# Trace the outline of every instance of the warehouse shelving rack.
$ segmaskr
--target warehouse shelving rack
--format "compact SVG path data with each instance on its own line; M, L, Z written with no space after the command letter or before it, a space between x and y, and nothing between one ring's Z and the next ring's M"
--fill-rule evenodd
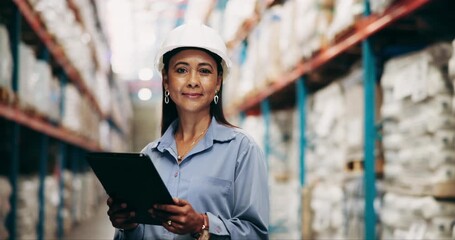
M270 112L274 109L279 109L284 106L293 105L297 107L300 121L299 126L300 137L299 141L300 149L300 179L301 187L305 186L305 154L304 150L306 146L305 131L306 118L305 113L306 99L309 94L325 86L329 83L311 79L313 72L323 72L325 67L339 63L338 57L358 52L362 59L364 95L364 167L363 171L365 202L364 227L364 239L375 239L377 235L376 227L377 219L374 204L376 194L376 176L377 172L375 168L376 161L375 157L376 151L375 145L378 140L378 128L375 115L376 97L375 88L378 80L380 60L384 61L385 56L378 60L376 43L377 37L389 27L432 4L436 4L437 0L397 0L382 14L371 14L369 0L364 0L365 11L364 17L359 20L332 44L320 50L309 59L302 60L290 71L284 74L267 86L246 95L244 99L228 106L226 112L230 115L239 115L241 120L250 113L255 114L260 111L265 122L264 146L267 160L272 150L267 133L270 127ZM243 33L251 31L254 27L256 16L252 16L238 32ZM246 39L249 34L238 34L238 39L231 40L232 48ZM400 53L418 49L419 46L401 47ZM295 98L290 97L291 93L295 93ZM341 71L346 72L346 67Z
M23 168L30 170L28 165L34 166L34 172L39 174L39 187L38 191L39 219L37 227L36 225L38 239L44 239L44 229L46 224L45 213L45 178L51 170L57 177L59 188L59 205L57 209L57 238L63 238L63 209L64 187L63 170L68 169L74 172L87 171L88 167L83 158L85 152L103 150L98 143L79 135L32 111L19 107L15 93L9 93L8 99L0 100L0 127L5 129L6 133L1 139L6 143L0 151L5 151L2 165L9 169L2 168L1 174L9 175L12 191L10 200L11 210L7 218L6 224L12 240L16 239L18 228L16 220L18 209L18 177ZM112 117L102 111L92 92L82 79L80 74L66 56L62 48L53 38L43 25L37 14L25 0L16 0L0 4L13 16L9 20L9 30L11 50L13 61L12 84L13 92L18 92L19 62L19 43L23 33L23 18L44 48L43 60L47 60L51 57L59 69L57 74L62 85L70 82L74 84L80 92L88 98L91 105L100 117L108 122L112 128L122 134L123 130ZM25 155L29 156L28 149L24 153L26 143L32 141L36 160L25 160ZM50 163L51 147L57 150L52 162Z

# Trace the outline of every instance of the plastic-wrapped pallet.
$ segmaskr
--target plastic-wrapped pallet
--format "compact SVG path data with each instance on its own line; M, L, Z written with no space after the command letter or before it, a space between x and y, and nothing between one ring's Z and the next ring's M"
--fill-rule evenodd
M384 101L381 111L384 120L383 129L383 143L386 163L384 173L388 183L420 194L421 189L432 186L438 183L451 181L455 180L455 152L454 148L455 140L455 121L453 117L454 112L452 107L453 89L445 71L451 52L450 44L443 43L432 46L422 51L393 59L386 63L385 70L381 81L381 85L384 93ZM414 84L408 84L411 78Z
M10 205L9 200L12 192L12 188L9 181L6 177L2 176L0 176L0 239L8 239L9 235L9 233L5 226L6 222L6 219L10 210Z
M326 34L329 26L332 20L333 8L333 0L296 0L296 19L295 23L298 28L296 31L296 36L298 43L301 47L302 57L309 58L316 51L320 49L327 44Z
M96 52L95 57L98 69L102 71L104 74L108 73L110 67L109 64L109 50L107 44L103 39L102 33L97 26L97 12L95 12L95 7L92 1L88 0L73 0L74 5L77 6L78 11L80 19L88 34L90 34L90 40L93 45L92 50Z
M63 183L64 181L63 190L63 206L62 213L63 225L63 229L64 233L69 233L72 228L73 224L73 214L74 216L73 207L73 176L72 172L68 171L69 170L64 170L63 173Z
M334 17L327 31L327 36L329 41L333 41L338 34L348 29L353 26L356 20L359 16L363 14L364 8L364 0L335 0Z
M436 200L432 197L422 197L406 196L390 193L386 193L380 217L383 225L381 239L451 239L451 235L454 227L455 217L455 204L452 202L445 202Z
M362 239L364 236L364 207L365 203L363 181L363 175L358 175L345 180L343 187L344 197L343 206L344 214L345 212L344 225L345 229L344 230L345 238L350 239Z
M96 65L93 57L93 53L89 45L91 37L83 28L76 18L74 11L69 8L67 1L39 0L31 0L30 2L32 7L39 15L41 20L46 27L47 30L62 47L65 55L80 74L86 86L90 86L91 82L90 81L95 78L95 67Z
M241 66L241 80L238 86L239 93L244 94L240 96L243 97L248 93L256 91L264 87L266 81L266 77L265 72L262 65L264 59L260 59L261 43L261 36L262 30L265 26L266 22L261 22L251 33L248 37L248 46L246 50L246 54L244 62ZM262 68L262 70L258 69Z
M48 115L49 118L57 122L61 122L60 104L61 100L61 86L59 80L54 76L51 81L50 84L50 105Z
M452 43L452 51L452 55L449 61L449 71L448 69L450 79L453 81L455 81L455 54L454 55L453 53L455 53L455 40Z
M18 179L17 206L17 229L21 229L17 232L16 239L37 239L37 233L36 228L38 221L38 215L39 211L38 204L38 187L39 181L37 176L29 176L21 175Z
M343 226L343 199L344 195L342 187L339 185L331 183L329 184L321 182L316 184L312 191L311 206L313 219L312 220L312 237L315 239L341 239L344 237Z
M33 106L36 110L42 114L47 116L51 110L51 88L52 74L51 69L48 63L41 60L37 60L28 83L29 89L33 89L33 93L31 96L32 102L31 102Z
M35 69L36 62L36 58L34 52L31 47L23 43L20 43L19 48L19 67L22 71L19 71L18 90L18 95L20 102L22 106L31 106L33 103L34 90L32 85L30 84L30 80Z
M213 8L216 1L208 0L193 0L188 2L187 11L186 9L185 16L185 22L193 21L206 22L210 13Z
M0 88L4 88L8 91L12 91L12 71L13 65L12 58L9 41L9 37L8 32L5 26L1 25L0 26Z
M60 200L59 197L59 188L57 180L54 176L46 176L45 181L45 234L44 232L45 239L55 239L57 236L57 211Z
M338 183L344 179L344 166L347 158L346 137L346 130L343 117L345 113L345 101L340 83L335 82L309 97L307 109L307 125L306 130L307 147L305 152L306 158L306 169L307 173L305 182L310 183L319 179L323 179L334 183Z
M372 12L377 13L383 13L395 0L376 0L374 1L370 1L370 7Z
M453 90L455 93L455 39L452 43L452 56L449 61L448 67L449 77L452 83ZM455 111L455 95L454 94L452 105L454 113ZM454 234L455 236L455 233Z
M254 16L255 12L257 9L257 4L259 4L257 0L231 0L227 2L227 3L224 15L224 21L223 19L224 24L223 31L221 34L226 41L234 40L238 31L242 26L242 25L249 17Z
M96 74L95 89L94 93L98 103L103 113L110 113L111 111L111 93L107 76L103 73L97 70Z
M64 97L65 95L64 104L64 110L62 120L62 125L67 128L73 131L78 132L81 128L81 123L80 118L82 114L81 112L82 104L82 97L77 89L74 85L70 84L66 84L64 87Z
M255 75L257 77L256 84L260 86L267 86L270 82L275 80L283 73L283 69L281 61L281 56L279 43L281 37L279 33L282 25L283 8L280 4L272 7L267 11L263 15L260 26L258 26L257 40L259 45L257 55L257 59ZM264 76L261 76L260 72L263 72Z
M81 181L82 190L81 194L83 195L81 206L81 219L83 220L91 218L98 208L99 208L100 204L104 204L107 199L106 194L104 190L99 182L93 172L90 171L83 174Z
M296 239L300 237L299 224L299 215L295 214L295 210L299 208L300 203L299 184L299 164L298 131L296 131L298 124L296 117L296 109L276 111L271 113L270 119L269 140L270 154L268 158L269 166L270 204L271 202L270 219L270 239Z
M84 136L94 141L98 142L99 140L99 129L100 117L95 111L93 107L87 97L82 97L82 104L80 105L81 109L80 108L81 115L79 116L80 126L79 132Z
M363 123L364 115L364 91L362 83L363 77L363 70L359 67L354 67L347 75L339 80L343 88L343 94L345 101L345 111L343 116L346 132L350 134L345 134L345 141L347 149L347 161L359 161L363 160L363 131L364 127Z
M280 59L281 59L280 63L282 66L282 72L289 71L297 65L302 56L299 52L300 47L297 38L297 32L302 31L301 26L296 24L297 12L297 0L291 0L284 3L282 12L281 17L279 32L280 37L279 41Z

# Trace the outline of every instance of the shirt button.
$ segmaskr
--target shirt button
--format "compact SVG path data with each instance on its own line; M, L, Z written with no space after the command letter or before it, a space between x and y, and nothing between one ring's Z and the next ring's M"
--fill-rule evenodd
M178 176L178 172L175 172L174 177L177 177Z
M221 227L219 226L218 225L215 229L217 233L220 233L221 231Z

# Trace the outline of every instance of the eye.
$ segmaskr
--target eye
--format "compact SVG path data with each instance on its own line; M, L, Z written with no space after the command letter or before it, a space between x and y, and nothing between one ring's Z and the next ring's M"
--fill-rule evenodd
M200 68L200 72L204 74L210 74L213 72L211 70L206 68L202 68L201 70Z
M184 68L177 68L176 71L178 73L183 74L181 73L185 73L188 71Z

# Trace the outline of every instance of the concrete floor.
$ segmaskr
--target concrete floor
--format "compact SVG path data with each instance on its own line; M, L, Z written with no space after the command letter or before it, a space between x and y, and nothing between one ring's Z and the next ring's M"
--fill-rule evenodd
M99 210L94 216L94 217L85 222L78 225L74 227L72 231L63 238L65 239L72 240L104 240L113 239L114 231L115 231L110 222L107 215L107 206L100 206Z

